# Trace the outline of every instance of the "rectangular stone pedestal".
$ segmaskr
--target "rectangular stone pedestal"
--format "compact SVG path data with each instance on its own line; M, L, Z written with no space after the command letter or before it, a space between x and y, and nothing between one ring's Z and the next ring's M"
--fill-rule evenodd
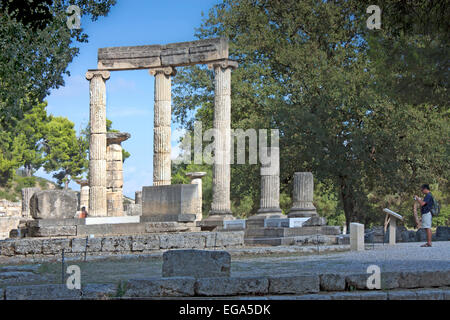
M364 226L363 224L355 223L350 223L350 246L352 251L361 251L365 249L364 244Z

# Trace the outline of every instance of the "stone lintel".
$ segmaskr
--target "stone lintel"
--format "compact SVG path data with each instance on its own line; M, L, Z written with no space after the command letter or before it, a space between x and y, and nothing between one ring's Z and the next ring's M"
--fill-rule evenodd
M164 66L185 66L203 63L207 63L221 59L228 58L228 41L223 38L216 38L212 39L206 39L194 41L174 43L163 45L155 45L133 46L101 48L98 51L98 69L107 70L122 70L145 69Z

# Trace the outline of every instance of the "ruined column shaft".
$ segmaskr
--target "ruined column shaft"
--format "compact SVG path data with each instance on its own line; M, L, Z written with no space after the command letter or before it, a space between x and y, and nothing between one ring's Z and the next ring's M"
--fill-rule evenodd
M293 206L289 214L290 217L305 217L317 215L316 209L313 203L314 183L313 176L311 172L296 172L294 175L293 198Z
M88 212L90 216L107 216L106 189L106 86L105 82L109 79L110 75L108 71L88 71L85 78L90 81L90 134L89 163L89 210Z
M171 76L175 74L175 70L170 67L166 68L151 69L149 72L155 76L155 86L154 95L155 99L154 110L154 144L153 167L153 184L154 186L171 184L171 158L170 160L171 151Z
M275 214L279 215L282 212L279 206L280 185L279 174L280 169L279 160L279 148L275 147L272 147L261 150L267 154L268 163L261 163L261 185L260 208L257 213L260 214Z
M121 145L122 142L130 138L130 134L122 132L107 132L107 146L106 150L107 154L107 165L106 169L107 175L107 216L125 216L123 202L123 149Z

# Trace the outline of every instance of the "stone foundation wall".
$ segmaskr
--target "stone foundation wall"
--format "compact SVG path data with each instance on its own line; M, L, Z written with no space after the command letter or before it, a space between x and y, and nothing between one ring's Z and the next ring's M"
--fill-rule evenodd
M320 274L288 276L209 278L180 277L127 280L122 287L126 290L120 291L117 284L83 284L81 290L70 290L63 284L55 284L12 286L0 290L0 300L46 299L50 300L61 299L71 300L76 299L112 299L116 298L127 299L158 297L211 297L230 296L234 297L245 296L281 296L301 300L414 300L421 299L450 300L450 270L437 272L396 272L388 273L382 280L382 290L369 290L365 287L368 274Z
M0 240L0 256L12 257L15 256L47 256L60 255L63 249L66 254L80 254L86 251L90 254L95 253L112 253L117 254L140 253L150 252L160 250L189 248L194 249L237 247L244 245L244 232L240 231L234 232L192 232L157 234L147 234L127 236L107 236L95 238L88 238L86 249L86 238L40 238L26 239Z

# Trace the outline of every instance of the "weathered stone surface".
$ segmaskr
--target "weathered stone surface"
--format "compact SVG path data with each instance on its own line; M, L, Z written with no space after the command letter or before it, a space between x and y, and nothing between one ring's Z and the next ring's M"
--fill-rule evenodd
M49 226L47 227L32 227L28 229L29 235L33 237L46 237L67 236L75 236L77 233L77 227L75 226Z
M276 294L290 294L311 293L320 292L320 281L318 275L301 275L299 276L287 276L269 277L269 293Z
M117 292L117 285L113 284L85 284L87 285L82 285L81 292L81 299L85 299L106 300L115 296Z
M162 277L191 276L195 278L218 277L230 277L230 269L231 257L229 253L225 251L188 250L172 250L170 251L166 251L163 255Z
M195 286L195 291L196 295L205 296L221 296L244 295L259 295L268 293L269 285L269 280L264 277L234 277L230 278L203 278L197 279Z
M389 291L388 294L388 300L417 300L418 298L416 292L414 291L408 290L410 291L403 290L397 291L393 290L395 291Z
M323 226L327 224L327 222L326 218L318 216L313 216L310 218L305 222L304 222L302 226Z
M351 250L356 251L361 251L365 249L364 242L364 226L363 224L355 223L350 223L350 244Z
M15 253L15 241L7 240L4 240L0 241L0 254L4 256L13 256Z
M61 254L63 249L64 249L65 253L71 252L71 240L69 239L45 239L43 240L42 241L42 253L45 254Z
M193 219L195 220L197 207L197 195L198 189L196 185L160 185L162 186L143 187L142 196L142 217L160 216L159 221L174 221L173 219L169 220L164 220L164 216L179 215L188 214L193 215Z
M33 218L38 219L61 218L73 218L77 212L78 202L78 198L76 192L64 190L47 190L43 191L39 191L34 193L30 200L30 211Z
M217 247L223 247L242 246L244 243L244 231L235 231L231 232L221 232L207 233L205 234L206 238L206 248Z
M140 204L127 204L125 208L125 215L128 216L138 216L142 215L142 205Z
M131 248L132 251L139 251L156 250L160 248L160 239L158 235L138 235L132 237L132 241Z
M0 217L0 239L2 239L10 237L11 232L18 229L21 219L20 217Z
M32 239L20 239L22 240L16 242L14 246L15 248L15 253L18 254L25 254L23 255L32 254L38 254L42 253L43 247L43 245L42 240Z
M320 275L320 287L321 291L341 291L345 290L346 282L345 278L347 277L343 274L324 274Z
M442 226L438 226L436 230L436 240L439 241L446 241L450 240L450 227Z
M127 47L120 47L100 48L98 51L98 69L120 70L141 69L146 69L154 67L169 66L182 66L200 63L205 63L216 60L228 58L228 43L226 39L206 39L196 41L175 43L164 45L151 45Z
M79 299L80 291L78 290L71 290L67 289L66 285L50 284L51 285L46 284L44 285L35 285L25 286L7 287L5 290L5 294L6 300L52 300Z
M290 211L288 215L290 217L304 217L313 216L317 215L317 211L313 203L314 181L312 172L295 172L294 175L293 198L293 206Z
M65 284L45 284L43 285L15 286L7 287L5 291L6 300L76 300L80 299L80 290L68 290Z
M155 278L132 280L128 280L126 284L127 289L124 295L126 297L171 297L194 296L194 291L195 279L191 277L174 277L172 278Z
M103 238L102 243L102 251L105 252L114 252L127 251L131 251L131 236L123 236L119 237L107 237Z

